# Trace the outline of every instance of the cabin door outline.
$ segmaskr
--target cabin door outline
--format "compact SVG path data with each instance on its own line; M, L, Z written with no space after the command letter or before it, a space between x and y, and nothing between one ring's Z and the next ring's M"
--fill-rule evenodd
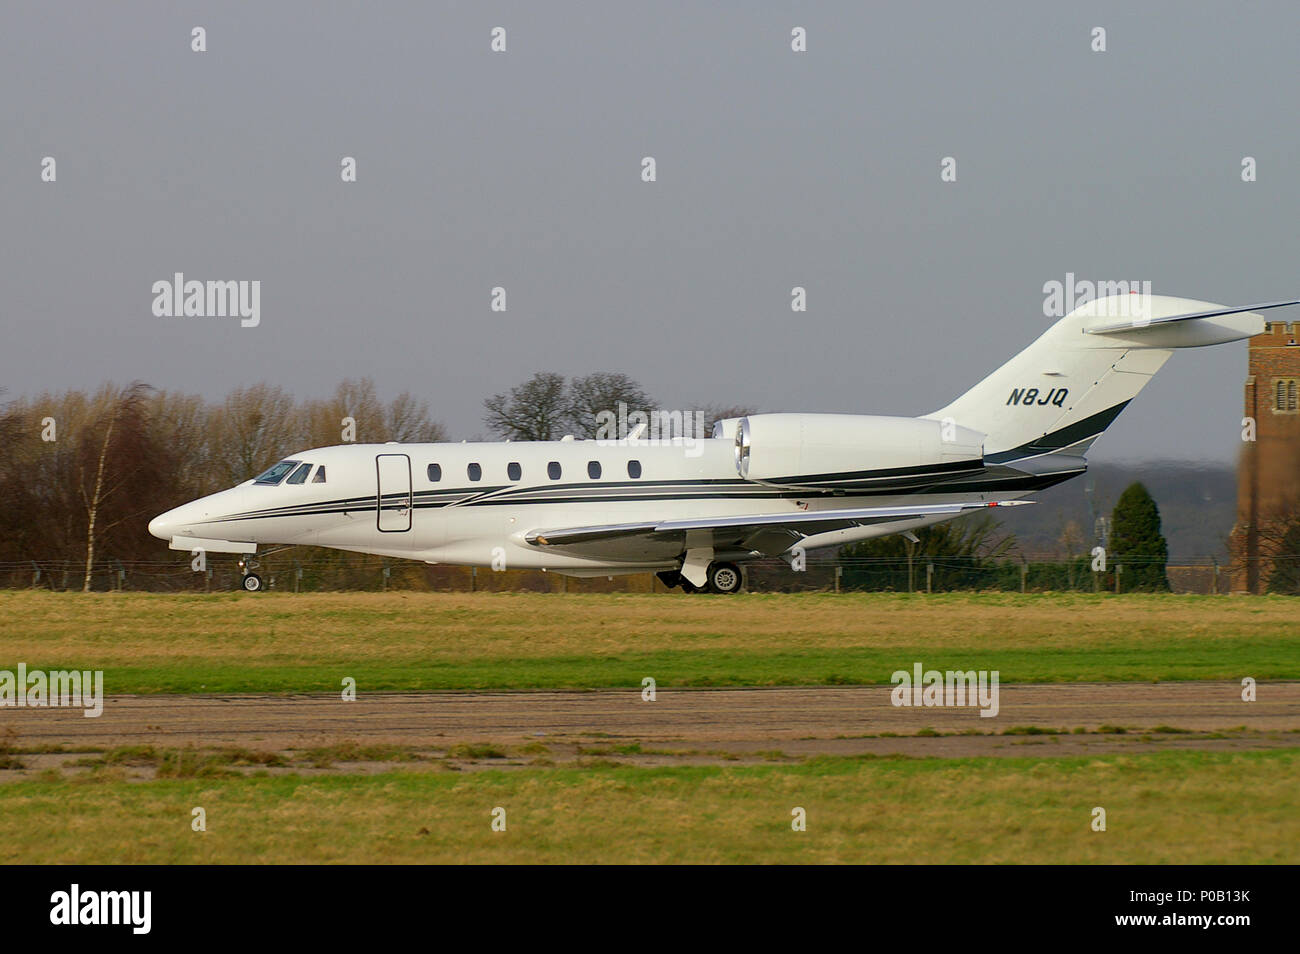
M404 454L381 454L376 456L377 490L377 529L381 532L409 532L412 525L412 482L410 458Z

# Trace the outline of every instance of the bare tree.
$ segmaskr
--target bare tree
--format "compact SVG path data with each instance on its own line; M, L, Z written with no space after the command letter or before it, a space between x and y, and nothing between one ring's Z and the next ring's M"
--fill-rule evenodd
M160 445L169 448L176 462L176 470L172 477L180 493L188 499L213 493L229 485L223 479L222 468L213 466L213 446L212 424L215 411L201 396L178 392L155 391L149 402L149 417L152 436Z
M213 416L214 463L223 468L227 485L241 482L255 475L287 453L303 449L306 443L304 422L300 418L294 400L279 387L258 384L254 386L233 390Z
M403 392L386 404L379 399L372 379L364 378L344 380L329 399L307 401L300 415L306 422L306 447L334 446L344 442L380 443L389 441L408 442L434 442L446 440L446 433L442 424L431 418L427 402L419 400L408 392ZM355 423L355 428L345 436L344 419Z
M384 419L385 439L403 442L441 442L447 439L446 431L442 424L431 419L427 402L418 400L409 393L404 391L396 396L385 408Z
M98 532L105 528L99 526L100 512L106 501L129 480L135 469L148 464L147 460L136 459L131 465L118 459L118 467L108 467L116 431L128 431L131 438L137 438L143 431L143 404L149 388L140 381L116 394L106 410L103 436L95 456L93 488L87 489L84 461L79 486L87 516L85 572L82 591L90 593Z
M514 440L550 441L560 437L569 411L569 402L563 375L551 372L538 372L525 383L510 390L509 394L496 394L484 401L485 413L483 420L490 430L502 437Z
M749 406L739 405L725 405L708 404L699 405L691 410L703 413L706 435L711 434L713 427L718 421L743 417L756 413L756 409Z
M1076 577L1075 559L1080 553L1084 552L1085 540L1082 529L1075 520L1071 519L1066 521L1058 537L1057 542L1059 546L1058 556L1066 565L1067 581L1070 589L1074 588Z
M599 416L603 411L617 415L620 402L629 410L649 410L653 402L638 383L623 373L611 372L598 372L571 380L568 394L567 423L577 438L597 438L600 428Z

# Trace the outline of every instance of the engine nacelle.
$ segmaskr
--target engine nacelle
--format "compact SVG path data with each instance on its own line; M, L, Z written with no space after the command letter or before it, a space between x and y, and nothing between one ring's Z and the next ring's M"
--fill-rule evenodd
M770 485L848 491L884 487L923 485L948 476L982 471L984 434L952 423L918 418L855 415L774 413L753 415L740 419L735 432L735 461L740 477Z
M736 435L739 425L743 418L727 418L715 422L712 430L711 437L717 439L735 440Z

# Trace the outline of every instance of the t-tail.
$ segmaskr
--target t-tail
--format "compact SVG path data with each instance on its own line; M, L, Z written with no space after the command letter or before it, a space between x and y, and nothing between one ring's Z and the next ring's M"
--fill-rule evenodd
M1263 331L1265 319L1257 312L1300 303L1288 300L1233 308L1189 299L1150 295L1129 295L1097 298L1060 319L1025 349L949 405L925 416L985 433L985 462L1040 473L1084 470L1083 455L1177 349L1219 344L1248 338Z

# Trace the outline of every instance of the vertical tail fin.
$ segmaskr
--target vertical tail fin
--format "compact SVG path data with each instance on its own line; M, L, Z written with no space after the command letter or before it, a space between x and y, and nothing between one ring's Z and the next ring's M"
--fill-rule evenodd
M1162 366L1175 349L1210 345L1247 338L1263 331L1264 319L1250 310L1293 305L1294 301L1230 308L1205 302L1162 296L1133 295L1097 298L1060 319L1033 343L949 405L924 417L937 420L952 419L956 424L986 433L985 459L1002 463L1053 453L1081 457Z

